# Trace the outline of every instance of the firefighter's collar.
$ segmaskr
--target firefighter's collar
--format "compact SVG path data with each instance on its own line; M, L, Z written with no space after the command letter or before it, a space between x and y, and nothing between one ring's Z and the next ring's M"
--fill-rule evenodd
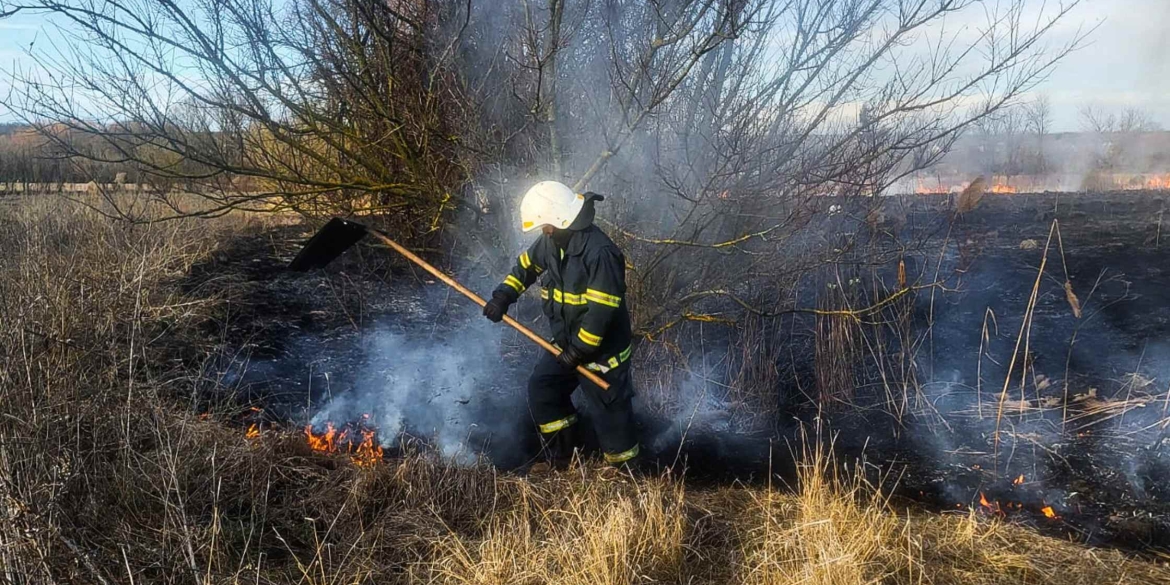
M574 231L565 250L566 255L576 256L580 255L584 252L587 241L591 236L593 231L597 229L595 225L591 225L583 230Z

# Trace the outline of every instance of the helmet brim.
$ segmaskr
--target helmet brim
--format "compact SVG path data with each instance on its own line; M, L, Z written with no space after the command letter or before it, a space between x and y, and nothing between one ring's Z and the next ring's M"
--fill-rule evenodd
M555 228L560 229L568 229L580 214L586 203L586 199L583 195L578 195L572 199L571 207L566 210L566 217L558 218L552 221L540 221L541 218L531 222L522 220L522 232L527 233L543 227L546 225L551 225Z

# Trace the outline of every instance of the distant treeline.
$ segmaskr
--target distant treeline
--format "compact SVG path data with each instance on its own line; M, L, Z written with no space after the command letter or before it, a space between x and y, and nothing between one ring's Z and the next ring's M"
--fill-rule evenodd
M1044 135L1017 133L985 134L974 132L962 138L931 172L939 174L1018 176L1022 175L1043 176L1067 173L1082 174L1091 172L1106 173L1170 173L1170 132L1162 131L1130 132L1097 132L1087 131Z
M77 133L54 132L52 138L30 126L11 124L0 125L0 181L8 184L19 183L51 184L58 183L112 183L116 182L139 183L146 178L133 163L104 162L67 156L58 139L74 145L82 145L86 150L102 152L101 160L113 161L125 158L112 147L104 144L100 139Z
M208 179L215 177L230 180L228 173L209 169L161 147L130 126L116 126L102 129L100 134L67 129L64 125L54 125L42 128L16 124L0 124L0 183L11 184L126 183L160 185L160 177L144 172L142 165L147 162ZM192 133L188 138L194 140L208 137Z
M97 162L64 156L59 145L32 127L15 124L2 124L0 128L0 182L50 184L57 183L86 183L92 181L103 183L125 182L136 183L143 179L140 172L132 163ZM88 140L83 136L72 135L65 139L76 141L88 142L87 147L93 149L101 148L98 141L92 138ZM119 158L113 148L108 148L106 160L115 160Z
M1075 172L1137 173L1166 172L1170 169L1170 131L1134 132L1079 132L1044 135L1010 132L990 134L975 131L960 139L936 167L934 174L977 175L981 174L1011 176L1029 175L1038 176ZM0 125L0 182L34 184L79 183L143 183L152 181L133 161L111 162L126 158L108 141L108 136L102 138L62 130L53 134L57 139L98 156L86 158L67 156L61 144L28 125L8 123ZM192 164L175 160L176 165ZM141 142L134 148L143 149Z

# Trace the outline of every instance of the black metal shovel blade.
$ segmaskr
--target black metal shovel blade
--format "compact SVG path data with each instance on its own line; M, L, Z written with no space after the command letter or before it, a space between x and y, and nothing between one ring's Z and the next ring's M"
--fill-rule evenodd
M324 267L334 259L361 239L368 232L365 225L337 218L333 218L308 241L289 266L290 270L302 272Z

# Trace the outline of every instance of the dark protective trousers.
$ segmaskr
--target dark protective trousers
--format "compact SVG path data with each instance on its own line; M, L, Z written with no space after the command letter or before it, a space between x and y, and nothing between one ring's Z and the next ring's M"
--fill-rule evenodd
M633 388L629 361L600 376L610 385L608 390L602 389L574 371L562 367L551 354L542 352L529 379L528 392L530 411L541 435L547 457L555 463L563 464L571 457L573 448L577 442L577 414L571 400L572 393L580 386L588 402L594 428L606 459L609 463L619 464L634 458L640 451L634 435L632 411Z

